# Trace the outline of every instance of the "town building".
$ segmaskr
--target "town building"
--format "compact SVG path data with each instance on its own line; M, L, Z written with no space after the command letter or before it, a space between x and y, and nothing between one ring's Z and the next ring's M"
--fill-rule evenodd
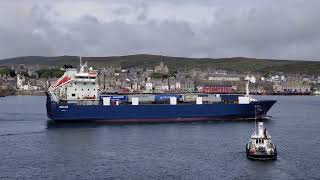
M217 84L219 85L214 85L204 84L206 85L199 86L199 87L198 91L202 93L216 93L227 94L234 93L235 91L235 90L234 86L230 85L223 85Z
M294 93L301 94L307 94L311 92L311 86L309 84L298 82L286 82L288 83L277 84L273 85L273 89L275 93L283 93L296 94Z
M181 82L176 85L180 86L181 91L184 92L194 92L195 90L195 84L193 80L191 79L184 79L180 81Z
M240 77L228 76L209 76L208 79L210 81L240 81Z
M155 68L154 72L157 73L168 74L169 72L169 68L163 63L165 62L160 62L160 65L155 66Z

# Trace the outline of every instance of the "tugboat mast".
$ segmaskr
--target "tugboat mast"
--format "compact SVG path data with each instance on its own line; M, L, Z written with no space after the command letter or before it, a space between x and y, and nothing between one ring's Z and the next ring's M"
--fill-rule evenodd
M256 113L257 109L257 106L253 106L255 107L255 118L254 116L255 122L255 135L257 135L257 131L256 128L257 130L256 124L257 126L257 121L256 123L257 119Z

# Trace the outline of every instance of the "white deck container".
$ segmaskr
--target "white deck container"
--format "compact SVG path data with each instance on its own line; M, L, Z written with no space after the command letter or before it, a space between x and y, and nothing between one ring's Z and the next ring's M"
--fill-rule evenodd
M132 97L132 105L139 105L139 98L137 97Z
M196 102L196 104L203 104L203 98L201 97L197 97Z
M103 97L103 105L106 106L110 106L110 104L111 98L109 97Z
M250 97L246 97L246 96L243 97L239 96L238 98L239 104L249 104L250 102Z
M177 103L177 98L175 97L170 97L170 104L172 105L176 105Z

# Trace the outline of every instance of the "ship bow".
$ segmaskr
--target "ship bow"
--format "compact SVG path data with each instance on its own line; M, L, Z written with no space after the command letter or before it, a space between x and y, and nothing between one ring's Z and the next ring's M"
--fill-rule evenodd
M250 103L255 105L256 108L257 106L257 111L258 115L262 115L263 116L267 114L267 113L270 109L277 101L275 100L260 100L258 101L254 101Z

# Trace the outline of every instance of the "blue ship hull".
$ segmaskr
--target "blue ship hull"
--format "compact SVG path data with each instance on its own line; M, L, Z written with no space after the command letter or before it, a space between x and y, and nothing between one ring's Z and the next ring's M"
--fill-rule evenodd
M48 118L57 121L95 121L118 122L170 122L193 121L202 121L222 119L249 119L255 117L255 110L257 106L259 107L258 115L263 117L273 105L276 101L271 100L261 101L255 101L248 104L225 104L221 103L213 104L181 104L173 105L165 104L133 105L105 106L101 105L80 105L69 103L58 103L52 102L50 96L47 96L47 112Z

